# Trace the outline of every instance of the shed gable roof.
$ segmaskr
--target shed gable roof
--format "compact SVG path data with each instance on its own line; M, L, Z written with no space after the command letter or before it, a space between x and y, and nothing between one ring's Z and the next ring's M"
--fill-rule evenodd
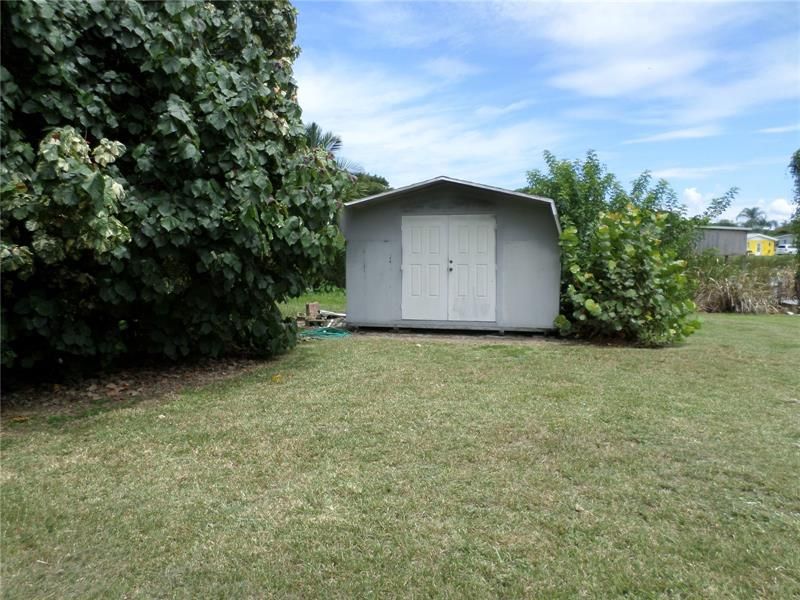
M777 241L777 238L763 234L759 233L750 233L746 236L748 240L755 239L761 239L771 241Z
M560 224L556 207L553 200L548 198L476 183L444 176L440 176L430 179L345 203L344 207L353 207L387 199L405 194L412 191L419 190L441 184L449 184L460 187L490 192L498 196L503 196L509 198L516 198L546 204L550 207L557 230L561 232Z

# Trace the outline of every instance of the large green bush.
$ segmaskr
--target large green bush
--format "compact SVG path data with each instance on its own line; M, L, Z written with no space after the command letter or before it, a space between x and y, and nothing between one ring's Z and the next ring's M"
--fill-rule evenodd
M294 331L283 323L275 302L301 292L312 280L336 236L337 199L348 181L326 152L306 149L291 67L294 59L295 10L286 2L93 2L2 2L2 116L3 359L4 367L110 360L122 354L187 355L242 350L273 354L293 344Z
M616 339L649 346L664 345L678 341L692 333L699 325L690 317L696 307L691 299L691 290L684 272L685 262L677 259L673 250L663 248L662 241L669 215L627 206L622 212L600 213L597 224L587 231L582 245L575 227L566 227L561 236L563 279L566 290L562 297L562 313L555 322L563 334L592 338Z
M701 215L689 217L674 191L664 179L654 182L650 173L644 172L631 183L630 191L626 190L599 160L595 152L589 151L584 160L566 161L545 152L547 171L533 170L528 173L528 186L522 191L549 197L555 201L563 231L562 240L561 314L556 323L562 333L590 338L605 337L646 345L662 345L677 341L690 334L699 324L688 317L694 306L691 300L693 282L687 281L686 262L693 254L699 227L725 211L737 193L736 187L712 201Z

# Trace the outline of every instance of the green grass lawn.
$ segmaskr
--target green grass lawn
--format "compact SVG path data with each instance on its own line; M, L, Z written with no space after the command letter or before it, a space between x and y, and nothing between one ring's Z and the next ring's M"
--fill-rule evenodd
M708 315L702 330L680 347L652 350L564 343L555 340L478 338L456 341L425 337L362 336L304 343L296 351L249 374L164 399L49 425L46 419L5 425L2 439L2 591L7 598L176 597L596 597L789 598L800 594L800 317Z

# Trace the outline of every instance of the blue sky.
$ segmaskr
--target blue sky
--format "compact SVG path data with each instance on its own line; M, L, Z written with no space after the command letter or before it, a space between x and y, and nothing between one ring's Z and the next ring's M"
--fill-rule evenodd
M542 153L546 148L562 158L578 158L591 148L624 183L646 170L668 180L692 213L701 210L709 199L736 185L741 193L726 216L733 219L743 206L761 206L773 220L784 221L791 215L792 182L786 169L791 153L800 147L800 3L686 2L629 3L389 2L297 2L300 56L294 67L304 119L342 136L342 156L387 179L394 188L442 174L511 189L523 186L528 169L543 167Z

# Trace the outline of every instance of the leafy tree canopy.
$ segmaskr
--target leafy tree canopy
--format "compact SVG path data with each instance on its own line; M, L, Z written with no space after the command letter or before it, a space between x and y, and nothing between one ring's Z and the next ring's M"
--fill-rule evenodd
M278 352L293 344L294 331L283 323L275 303L304 289L336 238L337 201L349 183L326 151L307 147L293 80L295 10L286 2L138 2L39 2L24 0L2 4L2 112L0 116L2 172L3 367L106 361L123 354L184 355L233 351Z
M800 241L800 148L792 154L788 168L794 182L794 197L795 209L792 220L789 225L790 230L795 236L795 240ZM800 252L796 257L795 290L795 296L800 299Z
M777 222L769 220L765 212L758 207L743 208L737 216L737 220L741 225L753 229L768 230L778 226Z
M597 223L601 213L624 211L628 205L644 210L666 214L664 226L659 229L663 245L673 248L679 256L688 257L692 251L697 227L717 218L726 211L738 192L738 188L732 188L722 195L711 200L702 214L690 218L686 216L686 209L666 180L662 179L654 182L650 172L644 172L632 182L629 192L599 160L596 153L589 150L584 160L577 159L572 161L559 159L549 152L543 153L547 171L535 170L527 172L528 186L520 191L552 198L555 202L563 228L575 227L580 248L586 249L589 233Z
M363 166L342 157L339 154L343 146L343 141L339 135L329 131L324 131L315 121L305 125L305 136L307 144L310 148L326 150L335 160L337 165L341 170L346 171L352 174L358 174L363 172Z
M349 195L351 199L363 198L369 196L381 193L392 189L387 181L384 177L367 173L356 173L353 188Z
M329 152L334 154L342 148L342 139L337 135L328 131L324 131L315 121L305 125L305 134L308 145L313 148L321 148Z

